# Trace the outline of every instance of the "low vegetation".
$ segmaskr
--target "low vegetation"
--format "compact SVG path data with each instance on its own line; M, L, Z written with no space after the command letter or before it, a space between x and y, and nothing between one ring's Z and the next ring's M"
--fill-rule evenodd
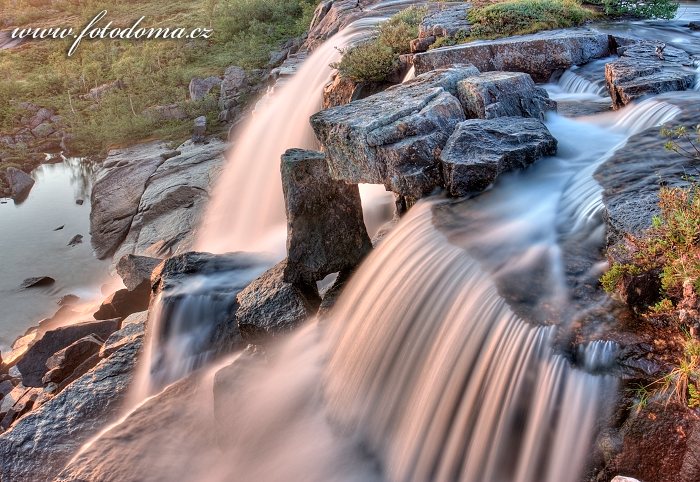
M0 12L4 27L62 25L80 28L103 9L109 11L105 21L112 21L114 26L129 26L142 16L146 17L142 25L150 27L211 27L214 32L210 39L184 40L113 40L83 41L72 58L65 55L70 42L58 40L31 41L16 49L0 51L0 98L10 101L0 104L0 133L16 129L21 112L19 103L28 102L52 109L62 117L68 132L75 136L75 146L84 153L96 154L111 146L125 144L151 137L181 140L189 134L190 120L158 120L144 114L150 106L179 104L190 116L208 115L212 128L216 129L216 97L195 103L187 102L189 81L194 77L220 76L228 65L237 65L249 70L263 68L269 60L269 54L287 39L300 35L307 27L316 4L315 0L175 0L166 4L153 0L127 0L120 2L101 0L59 0L48 2L29 0L0 0ZM109 90L97 101L86 96L90 89L119 80L124 88ZM19 158L23 152L7 152L8 148L0 148L0 159Z
M492 38L504 36L532 33L545 30L578 26L594 17L594 12L582 6L578 0L505 0L484 5L470 10L468 16L472 26L472 37L485 38Z
M674 0L646 0L642 1L626 0L589 0L589 3L597 4L601 6L605 14L611 16L624 16L648 19L652 18L673 19L679 6L678 2Z
M378 29L375 37L343 51L343 56L340 62L333 65L344 76L358 82L383 82L396 70L399 64L399 55L410 52L410 41L418 37L419 24L427 12L426 8L412 6L398 13L382 24Z
M681 338L674 368L662 379L643 389L665 396L667 400L683 404L691 408L700 408L700 341L697 337L700 319L700 223L700 185L691 179L688 187L663 187L659 193L659 215L653 217L651 227L640 236L627 236L623 253L615 253L616 258L625 260L612 263L610 269L601 279L604 289L612 294L624 293L626 284L633 278L641 275L657 277L660 291L656 300L649 300L648 309L640 315L655 326L665 329L671 338ZM700 160L700 128L692 130L682 126L671 129L664 128L661 134L667 139L666 148L692 159ZM648 400L648 395L638 399Z

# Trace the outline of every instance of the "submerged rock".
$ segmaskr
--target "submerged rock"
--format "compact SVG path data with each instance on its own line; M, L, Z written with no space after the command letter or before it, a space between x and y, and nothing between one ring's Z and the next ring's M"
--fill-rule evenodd
M110 334L119 329L120 319L111 319L102 321L84 322L66 326L47 331L41 338L33 343L19 361L17 366L21 374L24 385L30 387L39 387L43 385L42 379L48 370L46 363L51 356L75 342L88 335L94 335L105 340Z
M288 257L283 279L289 283L304 282L311 284L322 279L329 274L355 268L372 247L364 224L361 201L358 186L331 179L324 153L291 148L282 157L281 170L287 217L287 247Z
M111 151L98 173L92 189L90 221L91 241L97 257L103 259L113 254L128 234L133 217L137 213L139 205L149 179L163 161L161 154L169 150L165 143L155 142Z
M15 423L11 429L0 436L0 479L10 481L51 481L85 442L111 421L116 414L127 391L142 342L141 336L103 360L93 369L73 382L60 393Z
M451 196L464 196L484 190L495 181L498 176L507 171L526 167L541 157L556 154L557 142L540 120L515 117L505 117L485 121L479 120L468 120L459 125L448 141L440 156L445 178L445 187Z
M605 75L608 88L615 110L635 100L647 95L659 94L672 91L682 91L692 88L696 75L691 58L686 52L676 48L657 43L645 41L639 41L618 49L621 55L619 59L607 64L605 70Z
M542 32L533 34L486 41L481 41L434 49L427 52L415 54L414 63L417 74L466 62L473 64L481 71L500 71L523 72L530 74L536 82L546 82L556 72L600 58L610 55L610 44L608 35L585 29L569 29Z
M546 112L550 110L556 110L556 103L550 99L548 93L543 88L537 87L531 77L527 73L504 72L493 71L484 73L464 79L458 83L458 95L466 114L467 118L474 118L491 119L497 117L518 116L529 117L542 120Z
M311 123L317 137L325 149L332 178L352 183L384 184L388 189L407 197L416 199L428 194L441 184L441 176L437 156L457 124L465 119L461 105L455 96L457 81L478 73L473 66L465 65L426 74L404 84L393 87L377 95L342 106L324 110L312 116Z
M19 287L24 289L36 287L47 286L51 285L55 283L55 279L51 277L47 276L43 276L39 277L34 277L25 279Z
M266 272L238 294L237 298L239 306L236 315L237 324L244 341L250 343L258 343L268 337L286 333L298 326L316 313L321 302L315 285L294 284L284 281L284 274L286 266L286 261L282 261L274 267Z

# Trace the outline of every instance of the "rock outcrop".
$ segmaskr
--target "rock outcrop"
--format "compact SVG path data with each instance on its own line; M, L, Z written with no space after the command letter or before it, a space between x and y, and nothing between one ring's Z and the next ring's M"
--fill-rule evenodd
M547 111L556 110L556 103L550 99L548 93L542 88L536 86L530 75L523 73L494 71L484 73L464 79L458 83L458 96L468 118L491 119L497 117L520 116L543 120Z
M321 302L315 285L294 284L284 281L284 276L286 261L283 261L263 274L238 294L237 298L239 306L236 312L236 320L243 340L248 343L259 343L267 338L277 335L287 333L301 324L316 313Z
M693 87L696 75L692 59L685 51L663 44L645 41L639 41L617 48L621 58L606 64L605 75L608 88L615 109L620 108L635 100L647 95L658 94L673 91L682 91Z
M389 189L406 197L417 199L428 194L441 184L441 175L436 158L457 124L466 119L461 105L455 96L457 81L478 73L474 67L467 65L430 73L366 99L356 101L344 106L324 110L312 116L311 123L317 137L327 152L330 171L332 178L352 183L364 183L383 184Z
M411 43L413 52L424 52L434 43L441 38L464 38L468 37L471 31L471 26L467 18L467 12L470 4L465 2L453 2L441 5L441 7L425 16L419 26L419 37Z
M128 225L126 234L115 254L115 259L119 259L127 254L145 255L158 257L165 256L190 249L194 240L195 230L200 220L211 191L223 164L226 144L220 141L211 139L207 144L195 144L188 142L178 147L180 154L159 163L155 170L150 174L143 190L136 200L136 207Z
M556 72L600 58L610 55L610 43L608 35L585 29L570 29L542 32L534 34L487 41L481 41L434 49L427 52L415 54L414 63L417 74L462 63L471 63L481 71L508 71L529 73L536 82L546 82Z
M354 269L372 248L364 223L360 196L358 186L331 179L324 153L291 148L282 156L281 171L287 218L287 262L284 272L284 280L291 283L303 282L311 284L332 273Z
M222 81L219 77L212 76L205 78L200 78L196 77L191 79L189 86L189 95L191 100L195 101L199 101L203 99L215 88L221 86Z
M507 171L526 167L541 157L556 154L557 142L540 120L518 117L504 117L485 121L479 120L468 120L459 125L448 141L440 156L445 179L445 187L451 196L465 196L482 191L494 182L498 176Z
M116 414L127 391L143 338L137 337L103 360L93 369L73 382L60 393L15 423L12 428L0 436L0 480L41 482L53 480L69 460L86 441L109 423Z
M163 162L161 153L168 151L167 145L161 141L133 146L129 148L111 151L98 172L92 191L91 202L92 206L90 218L92 243L97 258L103 259L113 254L118 248L127 235L133 218L137 212L141 198L150 177Z
M153 271L162 261L161 259L149 257L128 254L120 258L116 265L116 272L121 278L124 284L128 290L134 290L145 281L150 281L151 275Z

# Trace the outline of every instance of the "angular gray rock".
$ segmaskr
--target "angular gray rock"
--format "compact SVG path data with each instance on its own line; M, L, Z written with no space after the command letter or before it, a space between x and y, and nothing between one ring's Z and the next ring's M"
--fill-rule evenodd
M126 394L144 337L140 337L103 360L89 372L73 382L56 396L17 422L11 429L0 436L0 479L10 481L45 482L52 481L82 445L109 423L117 413Z
M458 83L458 96L468 118L492 119L497 117L520 116L543 120L546 112L550 110L556 110L556 102L550 99L548 93L542 88L536 86L530 75L525 73L505 72L494 71L484 73L464 79Z
M618 109L631 102L644 96L658 94L673 91L682 91L692 88L696 75L692 60L686 52L676 48L655 42L641 41L618 48L620 58L607 64L605 70L605 76L614 109ZM664 47L662 53L658 54L656 49L660 46Z
M189 86L189 95L191 100L196 101L204 99L211 91L213 89L220 86L222 81L219 77L211 76L206 78L200 78L196 77L191 80Z
M55 279L51 277L47 276L41 276L39 277L33 277L25 279L21 284L19 288L26 289L36 287L47 286L51 285L55 283Z
M222 120L232 120L234 110L241 105L243 96L248 88L248 80L245 70L237 66L229 66L225 71L224 77L221 83L221 88L219 102L219 108L222 114L221 116Z
M404 84L395 86L371 97L342 106L324 110L311 117L311 124L326 153L331 175L335 179L353 183L383 184L390 190L412 199L417 199L428 194L441 184L441 175L437 156L457 124L465 119L463 110L456 96L457 82L478 72L472 65L461 65L450 69L440 70L420 76Z
M118 318L122 319L130 315L147 309L150 303L151 287L150 280L145 280L133 290L124 289L118 290L107 297L103 302L97 312L93 315L96 320L102 320Z
M372 247L364 222L361 201L358 186L331 179L324 153L291 148L282 156L281 171L287 218L287 262L284 273L284 280L291 283L304 282L311 284L322 279L329 274L352 269L357 266Z
M144 335L146 325L148 318L148 310L143 312L135 313L124 319L119 330L111 334L100 348L99 353L99 358L106 358L124 346L131 343L135 339Z
M471 63L481 71L500 71L523 72L530 74L536 82L547 82L554 72L610 55L610 44L608 35L585 29L558 30L494 40L474 42L439 48L415 55L414 62L416 73L421 74L435 69L448 67L460 63Z
M557 142L540 120L517 117L505 117L489 120L468 120L459 125L448 141L440 156L445 178L445 187L451 196L465 196L482 191L490 185L504 172L526 167L541 157L556 154Z
M193 125L192 142L196 144L204 142L206 134L207 122L206 116L200 116L193 120Z
M284 274L286 261L282 261L274 267L263 274L238 294L237 299L239 305L235 318L244 341L250 343L259 343L269 337L289 332L301 324L316 313L320 304L320 299L315 285L292 284L284 281Z
M32 387L43 387L42 379L48 370L46 365L47 361L51 356L75 342L88 335L94 335L104 340L112 333L120 328L120 319L97 321L79 323L62 327L47 331L41 338L33 343L16 365L22 375L22 381L25 386Z
M28 174L21 170L13 167L8 167L5 172L5 177L10 189L10 195L13 199L17 200L25 198L28 194L35 182L33 178Z
M120 258L116 265L116 272L121 278L124 284L128 290L134 290L145 281L150 281L151 275L153 271L162 261L161 259L137 255L127 254Z
M467 18L467 14L470 4L466 2L451 2L441 6L439 9L426 15L419 26L419 39L431 37L466 37L470 34L471 26Z
M55 383L59 384L69 377L81 365L89 358L99 352L103 344L103 340L98 338L93 335L89 335L74 342L67 347L57 352L46 361L46 367L48 371L44 376L42 381L45 385L49 383Z
M160 154L170 150L166 144L161 142L154 142L111 151L98 172L92 189L90 222L93 247L98 258L103 259L114 253L128 234L132 220L138 209L149 178L163 162Z
M189 141L178 148L180 155L165 160L151 173L134 209L134 216L130 221L123 241L113 257L118 260L127 254L146 255L160 257L191 249L194 240L195 232L223 163L226 144L217 140L211 140L206 144L196 145Z

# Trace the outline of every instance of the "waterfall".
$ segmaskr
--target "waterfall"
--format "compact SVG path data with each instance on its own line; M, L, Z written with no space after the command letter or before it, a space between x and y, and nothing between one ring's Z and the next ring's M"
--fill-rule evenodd
M574 368L551 348L554 326L531 326L517 317L509 308L487 277L464 251L448 243L432 226L431 202L416 206L366 262L346 289L328 329L330 347L325 386L331 419L352 431L382 462L387 480L538 481L576 480L586 461L601 398L614 384L610 378L595 376Z
M603 96L607 95L607 88L603 80L595 82L590 81L577 73L577 68L574 67L564 72L558 83L563 90L570 93L581 94L592 94L598 96Z

